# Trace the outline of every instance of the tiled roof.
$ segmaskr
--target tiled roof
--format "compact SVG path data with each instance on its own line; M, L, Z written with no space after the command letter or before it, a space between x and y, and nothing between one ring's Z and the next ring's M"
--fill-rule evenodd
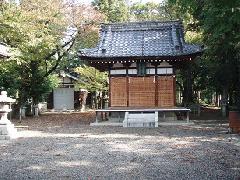
M102 24L100 31L100 39L98 44L96 48L88 49L81 49L79 52L79 56L83 58L97 59L100 58L129 57L174 57L179 56L190 55L195 54L201 52L201 47L197 45L193 45L185 43L184 38L182 22L178 21L168 21L164 22L152 21L150 22L137 22L114 24Z
M59 74L61 77L67 77L76 81L76 80L80 79L78 77L74 76L69 73L65 72L66 71L61 70Z

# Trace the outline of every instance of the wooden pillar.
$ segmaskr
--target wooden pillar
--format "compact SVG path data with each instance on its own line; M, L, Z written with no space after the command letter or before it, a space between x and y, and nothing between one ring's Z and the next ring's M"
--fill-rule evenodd
M127 107L129 107L129 76L127 76L126 79L126 84L127 98Z
M159 76L155 75L155 107L158 107L158 102L159 100L158 101L159 96L158 96L159 82L158 77Z
M157 73L157 66L159 65L155 64L155 107L158 107L159 98L158 94L159 84L159 79Z
M109 74L109 93L108 91L109 97L109 107L111 107L111 97L112 99L111 94L111 78Z
M127 107L129 107L129 75L128 74L129 64L128 63L125 65L126 69L126 89L127 93L126 91L127 95Z
M174 106L176 106L176 77L174 74L173 79L173 94L174 102Z

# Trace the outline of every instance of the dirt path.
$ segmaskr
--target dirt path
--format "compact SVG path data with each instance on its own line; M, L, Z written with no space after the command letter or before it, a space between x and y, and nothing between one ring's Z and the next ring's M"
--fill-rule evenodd
M195 179L240 179L240 140L239 135L234 135L226 134L228 128L213 125L211 126L166 126L152 129L146 128L99 127L91 127L87 124L94 119L94 113L83 114L44 116L39 118L24 120L20 125L29 126L29 130L19 132L20 139L0 143L0 175L1 179Z

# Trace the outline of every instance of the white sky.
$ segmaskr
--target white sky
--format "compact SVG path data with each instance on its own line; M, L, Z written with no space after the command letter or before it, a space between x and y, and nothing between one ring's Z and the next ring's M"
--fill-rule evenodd
M128 1L133 3L138 2L144 2L142 3L151 2L160 3L164 0L130 0ZM91 0L78 0L79 2L84 3L90 3L93 1Z

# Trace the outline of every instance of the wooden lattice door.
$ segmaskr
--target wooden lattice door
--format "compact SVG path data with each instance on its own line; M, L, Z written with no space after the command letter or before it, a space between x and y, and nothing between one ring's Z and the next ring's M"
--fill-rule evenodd
M129 106L132 107L154 107L155 105L155 78L153 77L129 77Z
M125 77L111 77L110 80L110 102L112 107L126 107L127 105L127 78Z
M158 77L158 106L161 107L166 107L175 106L175 78L171 76L160 76L162 77Z

